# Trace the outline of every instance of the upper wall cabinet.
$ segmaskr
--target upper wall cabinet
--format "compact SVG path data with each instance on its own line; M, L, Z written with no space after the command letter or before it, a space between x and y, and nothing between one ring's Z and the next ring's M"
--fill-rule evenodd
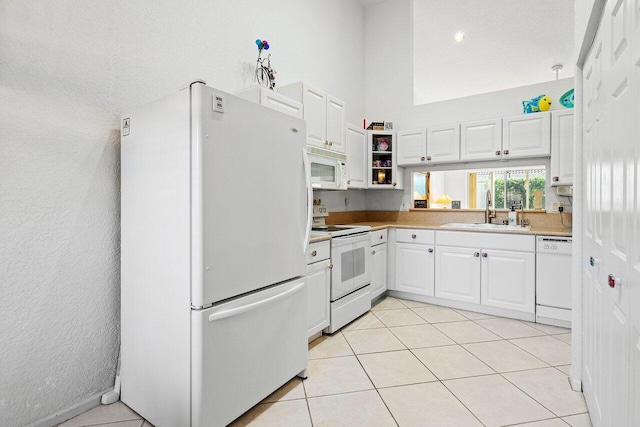
M398 166L423 165L427 163L427 145L426 128L403 131L397 131L397 162Z
M462 123L461 128L460 159L465 161L502 159L502 119L492 119L479 121Z
M369 138L368 143L368 150L369 174L368 189L403 189L403 174L398 172L397 159L396 131L368 131Z
M550 140L551 118L550 112L540 112L542 113L525 114L503 118L502 134L503 133L502 155L503 159L550 156Z
M307 144L318 147L344 153L345 149L345 104L340 100L303 82L298 82L278 88L279 93L303 104L303 117L307 123Z
M366 189L369 170L367 166L368 162L368 136L367 131L357 126L350 124L346 124L346 147L348 171L349 175L348 184L348 188L361 189Z
M573 110L558 110L552 112L551 160L550 168L551 186L564 185L573 185L573 150L574 128L574 115Z
M457 162L460 160L460 123L440 126L434 126L427 128L427 142L426 146L427 162L431 164Z
M235 94L238 96L279 111L301 119L303 118L303 107L301 103L267 88L260 86L254 86L244 90L240 91Z

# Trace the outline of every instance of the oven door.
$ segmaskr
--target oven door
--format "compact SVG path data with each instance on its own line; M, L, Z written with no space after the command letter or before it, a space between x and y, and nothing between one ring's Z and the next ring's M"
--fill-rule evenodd
M370 241L369 232L362 234L332 238L332 255L331 255L333 267L331 275L331 302L335 301L344 296L360 288L369 284L371 280L371 260Z

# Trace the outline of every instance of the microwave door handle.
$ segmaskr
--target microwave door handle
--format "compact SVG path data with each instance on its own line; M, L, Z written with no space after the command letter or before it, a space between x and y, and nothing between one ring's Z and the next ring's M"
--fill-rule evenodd
M342 183L342 166L340 162L337 162L336 169L335 167L336 177L336 189L338 189L341 187Z
M303 242L303 254L306 255L307 250L309 243L312 225L313 215L313 190L311 182L311 171L309 159L305 148L302 149L303 155L303 159L307 197L306 225L305 236Z

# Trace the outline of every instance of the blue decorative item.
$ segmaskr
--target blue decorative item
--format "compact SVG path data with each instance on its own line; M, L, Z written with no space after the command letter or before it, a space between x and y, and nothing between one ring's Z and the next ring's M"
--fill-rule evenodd
M548 111L553 101L547 96L543 94L530 100L523 101L523 112L526 114L539 112L544 111Z
M574 106L574 90L573 88L561 96L560 102L563 106L567 108L573 108Z

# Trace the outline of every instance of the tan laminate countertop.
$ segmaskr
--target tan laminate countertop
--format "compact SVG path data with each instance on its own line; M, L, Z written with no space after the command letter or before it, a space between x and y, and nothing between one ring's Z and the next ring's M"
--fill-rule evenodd
M372 231L388 228L405 228L424 229L471 232L483 232L492 233L515 234L538 235L543 235L565 237L571 237L572 233L570 228L564 229L556 227L549 227L531 226L530 230L514 230L492 229L475 229L465 228L443 227L436 225L429 225L421 223L397 222L361 222L348 225L361 225L370 226Z
M330 235L323 235L315 234L311 234L310 237L309 243L314 243L332 239Z

